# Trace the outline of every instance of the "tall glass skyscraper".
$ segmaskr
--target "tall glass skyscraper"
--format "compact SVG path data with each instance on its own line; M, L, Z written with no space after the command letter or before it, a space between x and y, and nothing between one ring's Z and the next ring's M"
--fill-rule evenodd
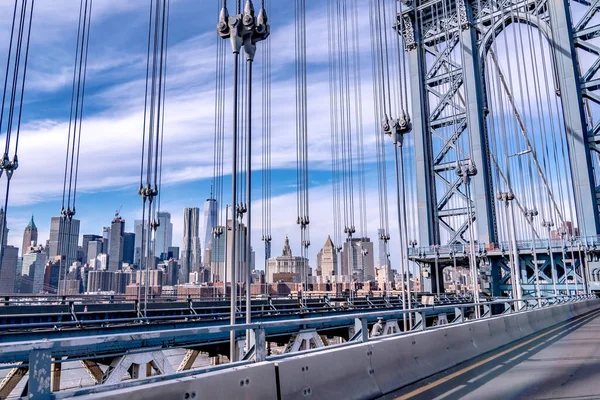
M125 228L125 220L116 214L111 224L109 246L109 261L108 270L112 271L116 271L121 269L123 261L124 230Z
M147 237L148 231L146 226L144 225L142 220L135 220L134 223L135 245L134 246L134 258L133 263L138 266L140 265L141 258L142 236L147 243ZM145 253L148 253L145 245Z
M173 225L171 222L171 213L164 211L156 213L159 221L159 226L156 231L155 246L155 252L154 256L159 257L163 254L167 256L169 247L172 247Z
M212 198L208 198L204 204L204 214L202 230L202 234L203 240L202 244L204 251L205 268L210 265L210 254L207 250L212 249L213 237L212 229L218 225L217 216L217 212L218 208L217 200Z
M64 220L60 217L52 217L51 221L49 243L49 256L51 260L60 255L64 256L66 267L70 266L73 262L77 260L78 241L79 235L80 221L76 219L72 219L70 223L65 218Z
M199 226L200 212L199 208L195 207L193 208L184 208L184 216L183 235L181 261L181 271L179 275L179 283L187 283L190 272L200 272L201 249L199 235Z

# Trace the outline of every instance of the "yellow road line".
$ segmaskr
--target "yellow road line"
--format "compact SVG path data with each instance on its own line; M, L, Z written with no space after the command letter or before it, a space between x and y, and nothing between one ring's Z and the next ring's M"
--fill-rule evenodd
M559 326L506 350L478 362L428 384L401 396L395 398L395 400L406 400L423 393L455 378L480 366L505 355L517 349L527 345L541 338L549 335L563 328L568 325L573 324L583 319L600 312L600 309L592 313L587 314L576 319L565 323Z

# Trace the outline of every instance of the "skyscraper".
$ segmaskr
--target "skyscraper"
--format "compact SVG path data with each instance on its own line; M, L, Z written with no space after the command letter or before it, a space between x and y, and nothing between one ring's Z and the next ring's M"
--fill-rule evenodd
M320 262L322 276L330 278L338 274L337 267L337 253L334 245L329 235L326 242L321 250L321 264Z
M16 280L17 270L18 248L11 246L5 246L2 259L2 263L0 267L0 293L5 294L9 294L14 293Z
M168 248L172 246L172 240L173 226L171 222L171 213L163 211L157 213L157 217L159 222L159 226L156 231L155 246L155 256L160 258L163 253L165 254L165 258L168 252Z
M344 243L342 253L340 257L341 261L341 275L351 276L359 281L375 280L373 245L369 238L348 238Z
M142 236L147 243L147 234L148 230L142 220L135 220L134 223L135 245L134 248L134 259L133 263L139 266L141 258ZM144 245L145 251L147 253L146 245ZM143 231L143 235L142 234Z
M213 235L213 228L217 226L217 206L218 208L217 200L212 198L212 195L204 204L204 216L202 230L202 236L203 240L202 245L204 250L204 254L205 266L208 267L210 262L210 258L207 250L212 249Z
M198 236L199 232L199 208L184 208L183 240L182 244L181 267L181 274L180 276L185 278L189 276L189 273L199 271L200 265L200 241ZM179 282L181 283L188 283L187 282Z
M34 222L33 214L29 223L25 228L23 236L22 255L29 253L29 249L32 245L32 241L34 246L37 245L38 233L37 227Z
M117 212L111 224L109 240L109 262L108 269L111 271L116 271L121 269L123 261L124 230L125 228L125 220L119 216Z
M381 237L385 234L385 230L381 229L378 229L378 263L377 267L381 268L386 266L386 264L389 264L389 260L388 255L386 250L385 241Z
M100 241L102 238L102 236L93 234L84 234L83 236L82 243L82 247L84 255L84 259L83 262L85 263L89 262L90 257L91 258L95 258L97 254L90 256L89 251L89 243L93 241ZM96 247L96 252L100 253L102 252L102 248L100 248L98 252Z
M299 256L293 256L289 242L289 238L286 236L281 256L272 257L268 260L266 280L270 283L274 283L282 280L286 282L296 282L298 283L302 281L302 274L304 270L309 268L308 260Z
M69 223L68 219L60 217L51 217L50 236L48 244L49 250L48 248L49 259L54 260L58 255L63 256L64 260L64 265L69 266L77 260L78 241L79 235L80 221L76 219L72 219Z
M229 220L227 226L227 235L223 234L216 239L213 244L213 251L210 252L211 256L211 272L213 281L224 281L226 277L228 282L231 282L231 249L233 236L232 233L233 221ZM239 263L236 269L236 281L244 281L246 268L246 239L247 229L244 224L237 223L236 232L236 246L238 250ZM225 271L225 260L227 260L227 271ZM227 249L224 247L227 243ZM224 226L222 231L225 232Z
M94 259L93 265L95 265L95 261L98 255L104 253L105 250L103 248L103 242L99 240L95 240L88 242L88 247L87 258L85 262L91 265L93 264L89 261Z
M134 257L135 237L135 233L125 232L123 239L123 262L130 264L133 264Z
M47 262L47 258L42 247L35 249L31 252L27 253L23 256L23 261L21 271L21 275L23 279L26 279L30 282L31 292L36 294L41 292L43 288L45 266Z
M4 213L5 215L3 208L0 208L0 233L1 231L2 226L4 223ZM5 227L4 228L4 239L2 245L5 246L7 245L8 233L9 231L10 230Z
M110 227L103 227L103 232L102 234L104 246L105 249L109 249L110 243Z

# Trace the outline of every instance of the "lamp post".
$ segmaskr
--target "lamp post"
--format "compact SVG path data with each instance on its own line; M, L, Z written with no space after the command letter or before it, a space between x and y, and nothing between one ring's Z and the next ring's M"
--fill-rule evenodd
M539 269L537 255L537 249L535 235L535 231L533 226L533 222L534 218L538 215L538 211L534 208L533 209L525 210L524 212L525 216L529 222L530 226L530 230L532 239L532 249L534 264L535 274L536 294L538 305L538 307L541 307L541 294L539 282Z
M555 265L553 256L552 247L551 234L551 230L554 225L554 223L550 220L542 222L542 226L547 229L548 239L548 248L551 265L551 269L554 295L556 296L558 295L557 286L557 281Z

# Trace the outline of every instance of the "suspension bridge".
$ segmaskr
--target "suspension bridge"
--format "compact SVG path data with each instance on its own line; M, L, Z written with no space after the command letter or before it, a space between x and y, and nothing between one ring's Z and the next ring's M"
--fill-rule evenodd
M307 0L286 1L293 16L295 108L296 213L289 225L299 229L302 290L295 299L252 299L250 269L240 266L252 257L253 171L260 154L262 192L260 230L267 260L272 252L272 110L272 28L271 0L217 1L213 169L214 199L222 206L230 195L230 206L218 211L213 238L227 237L223 282L237 288L218 299L154 299L147 284L155 250L161 202L167 92L170 0L149 1L142 140L138 186L143 221L140 269L147 277L134 298L67 296L60 284L67 273L71 242L64 237L57 294L39 299L7 295L0 303L0 398L164 398L434 398L546 396L556 393L594 398L600 390L592 380L571 383L572 375L593 376L596 367L584 355L598 352L598 340L574 342L597 324L600 286L599 150L600 128L598 71L600 64L598 1L578 0L327 0L320 5L326 17L327 58L332 199L331 230L337 255L346 241L368 239L368 225L376 223L383 253L399 252L400 289L363 297L311 293L309 258L311 245L311 129L309 107L311 33L307 27ZM35 0L15 0L0 120L6 143L0 169L6 190L2 226L6 227L11 181L18 178L19 139ZM93 0L80 0L60 213L61 235L69 235L76 210L80 147L85 130L84 105ZM447 294L442 273L445 268L469 270L469 295ZM544 360L564 359L564 345L576 358L541 369L527 363L539 354ZM89 384L67 387L62 376L76 368L90 377ZM369 192L367 165L373 158L377 177L376 193ZM367 203L377 197L378 221L369 221ZM260 152L252 146L256 141L254 121L260 112ZM260 72L260 103L255 98L256 71ZM0 231L0 260L5 250L5 228ZM363 270L348 271L354 279L368 279ZM331 282L341 281L341 271L332 271ZM510 378L516 369L522 371L522 380ZM231 191L225 188L225 176L231 176ZM420 291L410 277L419 275ZM213 365L198 364L203 355ZM372 141L375 154L366 151ZM248 234L239 235L243 223Z

